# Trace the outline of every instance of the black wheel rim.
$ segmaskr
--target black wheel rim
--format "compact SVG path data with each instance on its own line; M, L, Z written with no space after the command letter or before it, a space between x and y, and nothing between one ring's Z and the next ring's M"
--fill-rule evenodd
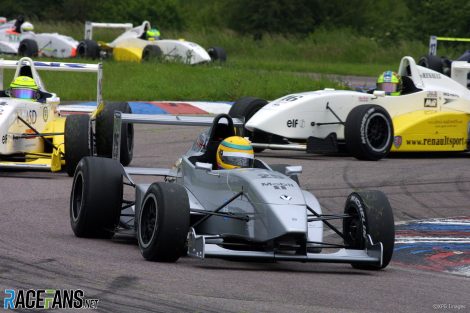
M155 235L157 228L157 202L155 196L152 194L148 196L143 205L140 220L140 228L139 233L141 241L141 245L145 248L149 246L152 240Z
M380 152L384 150L388 145L390 141L390 126L385 116L379 113L375 113L368 119L366 127L366 139L370 147L375 151Z
M83 184L83 176L81 172L80 172L74 177L72 200L72 217L74 221L77 221L79 217L82 205L83 195L84 191Z
M363 249L363 234L362 223L360 219L360 214L356 211L358 211L355 207L351 207L347 210L351 216L351 217L345 219L344 222L345 223L344 230L345 241L347 245L351 248L356 249Z

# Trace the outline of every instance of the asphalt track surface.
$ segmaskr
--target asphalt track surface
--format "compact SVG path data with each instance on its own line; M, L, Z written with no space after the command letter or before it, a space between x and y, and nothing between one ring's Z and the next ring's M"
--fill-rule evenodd
M470 311L470 282L468 277L402 267L394 261L383 271L361 271L344 264L309 263L249 263L210 259L202 260L185 257L173 264L147 262L142 257L134 239L121 238L111 240L81 239L73 235L69 220L69 197L72 180L64 173L0 171L0 300L3 300L3 289L83 289L87 298L99 298L99 312L439 312ZM470 203L470 155L438 156L430 157L411 155L390 158L377 162L362 162L346 156L312 156L300 152L270 151L257 155L269 163L286 163L304 166L300 181L303 187L315 194L326 212L341 213L347 194L356 189L379 189L387 194L394 210L396 222L441 217L469 216ZM179 155L186 152L201 127L137 126L134 166L170 167ZM442 304L457 306L461 309L438 309Z

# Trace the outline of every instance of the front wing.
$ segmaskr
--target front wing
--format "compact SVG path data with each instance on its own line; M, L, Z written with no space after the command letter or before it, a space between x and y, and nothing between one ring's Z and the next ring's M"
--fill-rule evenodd
M300 255L276 253L275 251L254 251L232 250L221 247L216 241L221 239L217 236L211 236L197 235L192 227L188 237L188 255L200 258L218 258L242 260L275 261L321 262L336 263L354 263L373 264L381 267L383 260L383 246L381 242L373 243L370 235L367 236L367 245L364 250L344 249L340 249L336 252L330 253L308 253Z
M0 169L8 169L31 170L42 170L55 172L60 171L64 162L61 158L59 151L54 153L41 153L42 156L38 157L36 156L30 161L21 162L17 161L0 161Z

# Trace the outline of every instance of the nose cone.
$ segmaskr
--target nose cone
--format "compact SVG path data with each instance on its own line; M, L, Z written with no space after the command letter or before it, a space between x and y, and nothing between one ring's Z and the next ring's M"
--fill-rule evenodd
M277 128L282 124L285 120L280 113L279 110L274 110L265 106L252 116L245 125L248 130L252 131L255 129L261 130L266 132L275 133Z
M231 171L228 178L228 182L232 190L243 190L249 195L251 200L256 203L260 203L286 205L305 205L305 200L302 191L296 182L284 175L280 173L272 171L257 169L241 169Z

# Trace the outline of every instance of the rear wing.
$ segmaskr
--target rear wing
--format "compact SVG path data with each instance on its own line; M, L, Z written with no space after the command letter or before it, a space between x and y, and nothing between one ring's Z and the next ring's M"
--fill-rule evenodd
M464 42L470 42L470 38L460 38L446 37L430 36L429 47L429 55L437 55L437 45L439 40L442 41Z
M126 31L132 29L133 27L132 23L98 23L89 21L85 21L85 32L84 39L87 40L91 40L93 36L93 28L121 28L125 30Z
M12 60L0 60L0 90L4 90L4 69L16 69L14 78L19 77L22 66L30 66L32 77L41 90L45 90L45 87L36 70L58 71L67 72L80 72L97 73L97 106L102 102L102 88L103 68L101 63L95 64L52 62L34 61L28 57L24 57L18 61Z
M132 114L119 112L115 112L114 120L113 139L112 158L119 160L120 156L121 130L122 124L133 124L135 123L142 124L178 125L185 126L212 126L215 118L214 116L205 116L161 115L137 114ZM244 123L241 119L236 118L232 118L233 124L234 127L239 128L243 127Z

